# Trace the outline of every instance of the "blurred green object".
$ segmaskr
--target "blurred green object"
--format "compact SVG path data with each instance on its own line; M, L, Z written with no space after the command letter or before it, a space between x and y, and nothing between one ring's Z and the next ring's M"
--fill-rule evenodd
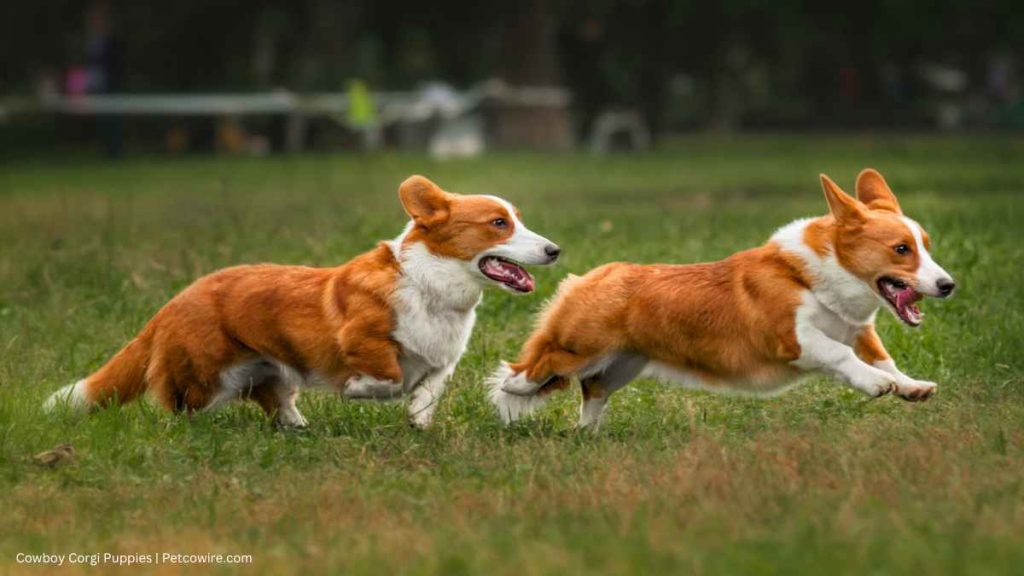
M349 82L347 89L347 93L349 100L349 104L347 114L347 121L349 125L355 128L366 128L375 125L378 120L377 110L368 86L365 82L359 79L355 79Z

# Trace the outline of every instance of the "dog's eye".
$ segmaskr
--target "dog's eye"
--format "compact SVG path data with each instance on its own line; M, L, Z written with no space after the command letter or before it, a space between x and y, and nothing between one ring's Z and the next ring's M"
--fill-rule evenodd
M496 227L500 229L507 228L507 221L503 218L497 218L492 221L491 224Z
M895 252L900 255L905 255L910 253L911 249L907 244L901 244L894 248Z

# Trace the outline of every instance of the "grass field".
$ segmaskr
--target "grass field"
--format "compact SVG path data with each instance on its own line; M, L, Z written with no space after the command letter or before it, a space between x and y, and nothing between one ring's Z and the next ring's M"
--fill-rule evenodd
M282 575L317 572L450 574L489 573L1020 574L1024 558L1024 140L1004 138L935 139L889 135L870 137L757 137L737 141L684 139L650 154L599 159L581 155L510 154L441 164L416 156L311 156L262 159L131 160L115 164L43 161L0 168L0 573L47 573L46 567L18 565L16 553L251 553L249 570ZM931 232L934 257L955 276L961 289L951 301L925 303L926 321L914 331L880 314L880 334L906 373L941 384L937 398L919 405L888 398L871 401L820 377L774 399L724 398L641 381L615 396L599 435L574 432L579 392L563 395L533 418L504 430L485 400L481 380L500 358L512 356L530 328L531 315L563 275L614 260L688 262L715 259L760 243L788 220L826 211L816 174L826 172L850 191L856 172L868 164L884 171L906 210ZM312 424L307 432L281 432L271 427L253 403L186 419L138 403L81 418L43 415L38 407L47 394L101 366L169 297L199 276L229 264L264 261L328 266L339 263L400 231L405 221L396 197L397 184L412 172L426 173L451 192L498 193L518 204L531 228L562 244L564 257L554 269L536 269L538 294L518 298L492 291L484 298L475 335L430 431L411 430L401 405L346 402L328 395L306 394L299 405ZM32 455L71 442L78 456L67 466L41 467ZM149 569L164 574L196 567L163 564ZM204 569L228 574L238 567L218 565Z

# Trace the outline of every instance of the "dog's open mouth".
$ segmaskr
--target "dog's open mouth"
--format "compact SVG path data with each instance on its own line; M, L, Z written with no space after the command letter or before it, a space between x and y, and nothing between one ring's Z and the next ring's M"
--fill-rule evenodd
M526 293L532 292L535 287L534 278L523 267L516 263L506 259L495 256L486 256L479 261L479 268L483 275L517 292Z
M888 277L884 277L878 280L878 288L884 299L892 306L898 317L908 325L916 327L920 324L923 318L923 314L915 303L924 297L903 281Z

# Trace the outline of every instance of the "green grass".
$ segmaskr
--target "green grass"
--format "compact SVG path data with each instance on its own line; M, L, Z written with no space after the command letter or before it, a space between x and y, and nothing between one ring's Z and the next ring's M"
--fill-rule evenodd
M886 135L677 141L650 154L599 159L581 155L510 154L442 164L417 156L314 156L247 159L132 160L114 164L40 162L0 168L0 571L44 573L15 563L15 553L252 553L250 570L278 574L310 572L460 574L570 573L949 574L1019 573L1024 558L1024 140L1004 138L937 139ZM884 171L907 212L931 232L934 257L954 274L961 288L951 301L925 303L927 318L920 330L905 329L886 313L880 319L880 334L904 372L940 383L939 396L924 404L865 399L833 381L815 378L784 396L763 400L708 395L641 381L613 397L605 425L597 436L574 432L579 392L564 394L534 418L504 430L486 403L480 381L499 359L512 357L530 328L532 314L563 275L614 260L688 262L715 259L760 243L787 221L826 210L816 175L825 171L849 190L856 172L868 164ZM275 431L252 404L190 418L173 416L141 403L80 418L42 415L38 407L47 394L101 366L171 296L200 275L242 261L335 265L398 233L405 221L395 195L398 182L414 171L429 175L450 191L499 194L517 203L531 227L562 245L565 257L555 269L537 269L538 294L518 298L491 291L479 310L479 324L431 430L411 431L401 405L351 402L309 393L299 403L312 425L304 434ZM78 451L74 464L51 469L34 464L32 455L66 441Z

